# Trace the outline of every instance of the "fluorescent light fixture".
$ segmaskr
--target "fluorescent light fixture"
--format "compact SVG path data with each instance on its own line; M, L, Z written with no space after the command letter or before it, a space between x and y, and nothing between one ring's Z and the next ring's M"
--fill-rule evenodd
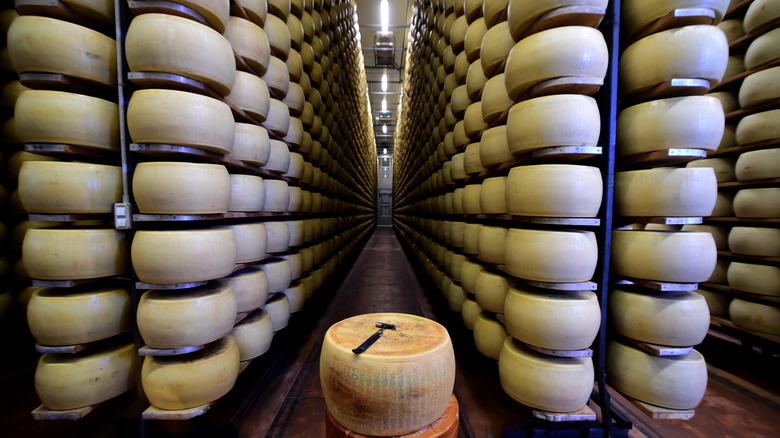
M381 88L383 92L387 92L388 86L388 81L386 71L384 71L381 80Z
M387 112L387 102L385 98L383 98L381 106L381 111L383 112Z
M381 24L382 32L388 32L389 22L389 8L387 0L381 0L380 4L380 8Z
M384 147L382 152L385 156L388 152L386 148L385 148Z
M383 125L382 128L382 130L383 134L387 134L387 125Z

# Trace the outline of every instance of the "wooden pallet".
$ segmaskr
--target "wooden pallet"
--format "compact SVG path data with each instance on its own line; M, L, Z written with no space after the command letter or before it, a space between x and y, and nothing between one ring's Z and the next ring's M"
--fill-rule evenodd
M89 279L69 280L51 280L31 279L32 286L38 287L59 288L71 288L106 280L118 277L113 276L105 277Z
M627 400L636 406L643 413L652 419L665 420L688 420L694 417L695 411L693 410L680 410L664 408L640 401L627 396L625 396Z
M744 152L762 149L772 148L780 145L780 138L774 139L737 146L709 153L708 156L711 157L733 155L738 155Z
M642 279L638 279L622 276L621 279L616 282L617 285L637 285L649 289L662 292L681 291L693 291L698 289L698 283L684 283L662 282Z
M145 420L188 420L202 415L206 412L213 406L213 402L192 408L179 410L165 410L157 408L153 406L148 407L142 414L142 418Z
M199 345L195 346L191 346L179 348L170 348L166 349L154 348L146 346L142 347L138 350L138 356L154 356L158 357L163 356L175 356L182 355L194 352L199 351L205 348L205 345Z
M559 413L533 409L531 414L536 418L551 422L572 422L595 421L597 420L596 413L587 405L578 411L567 413Z
M185 283L171 284L156 284L139 281L136 284L136 289L141 290L175 290L188 289L202 286L207 284L207 281Z
M115 161L118 157L119 151L107 149L94 149L65 144L37 143L27 143L25 146L25 151L41 155L62 158L76 157Z
M95 409L100 404L66 410L52 410L47 408L42 404L31 412L34 419L37 420L68 420L75 421L84 417Z
M516 278L529 286L540 289L560 291L579 291L588 290L593 291L598 289L598 284L592 281L578 282L546 282L530 280L517 277L508 271L505 265L497 265L493 264L497 269Z
M726 114L726 124L736 124L743 118L747 116L761 112L772 110L776 109L780 107L780 99L776 99L758 104L750 107L740 109Z
M707 157L708 151L703 149L687 148L672 148L668 149L632 156L622 157L617 159L617 165L621 167L645 167L672 166L686 163Z
M65 213L61 214L32 213L28 215L28 221L40 221L63 222L72 222L92 220L99 220L103 219L110 221L112 218L109 213L101 214L69 214Z
M674 78L646 90L630 95L621 97L621 104L625 107L632 106L643 102L660 99L686 96L703 95L708 93L711 86L709 81L705 79L689 78Z
M633 217L625 216L620 219L625 222L644 224L678 225L694 225L703 223L703 217Z
M657 357L682 356L690 353L694 350L692 346L684 347L673 347L657 345L657 344L648 343L631 339L626 339L631 343L639 348L643 351Z
M747 187L770 186L776 186L780 185L780 178L767 178L769 179L764 179L741 181L735 181L719 183L718 186L719 189L728 188L732 188L739 189Z
M579 227L586 226L600 226L601 222L599 218L574 218L552 217L543 217L523 216L504 214L464 214L462 215L456 215L467 218L515 222L520 222L533 224L569 226Z

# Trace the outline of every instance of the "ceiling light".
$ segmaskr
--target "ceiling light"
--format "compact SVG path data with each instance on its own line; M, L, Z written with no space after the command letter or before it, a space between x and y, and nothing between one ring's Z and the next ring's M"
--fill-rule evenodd
M388 81L386 71L384 71L381 80L381 88L383 92L386 92L388 88Z
M388 32L389 14L389 8L387 0L381 0L380 7L381 24L382 32Z
M387 134L387 125L382 125L382 130L383 134Z
M385 98L383 98L381 106L381 111L383 112L387 112L387 102Z
M382 153L386 155L388 152L386 148L383 148Z

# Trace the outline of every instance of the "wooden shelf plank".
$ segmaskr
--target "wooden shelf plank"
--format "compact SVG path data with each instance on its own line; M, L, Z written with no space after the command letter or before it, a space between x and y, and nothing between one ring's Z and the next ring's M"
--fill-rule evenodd
M702 283L701 286L705 288L728 293L751 301L760 302L765 304L774 305L780 304L780 297L776 296L759 294L732 289L728 286L711 283Z
M252 360L250 358L249 360L245 360L240 362L239 369L239 374L243 373L249 366L251 364Z
M632 398L628 396L624 395L630 402L636 406L639 410L652 419L663 420L690 420L695 414L695 410L678 410L665 408L649 404Z
M667 98L708 94L711 85L709 81L705 79L689 78L673 78L673 79L632 95L624 96L621 99L621 104L625 107L632 106L647 101Z
M101 214L64 214L29 213L28 216L28 221L40 221L63 222L72 222L98 219L111 220L113 216L109 213Z
M31 279L32 285L36 287L64 288L71 288L83 285L97 282L116 277L112 276L110 277L105 277L88 279L70 280L53 280Z
M727 11L724 17L724 20L734 18L742 18L750 4L754 1L752 0L744 0L736 5Z
M599 218L573 218L551 217L534 217L528 216L506 215L474 214L464 214L462 217L489 220L496 220L514 222L518 222L548 225L575 226L599 226L601 222Z
M662 357L671 356L682 356L690 353L694 350L692 346L684 347L675 347L663 346L644 342L626 338L630 342L642 350L654 356Z
M35 345L36 352L43 353L74 354L82 351L90 346L95 344L95 342L91 342L89 343L60 346L51 346L41 345L37 343Z
M652 23L635 35L631 37L631 41L628 45L641 39L656 33L671 29L694 25L710 25L714 23L716 17L716 13L713 9L707 8L679 8L670 12Z
M755 150L771 148L775 147L780 145L780 138L774 139L765 141L742 145L712 152L709 152L708 156L712 158L713 157L725 156L730 155L738 155L744 152Z
M534 417L542 420L553 422L573 422L592 421L596 421L596 414L588 405L577 411L569 413L558 413L533 409L532 414Z
M767 225L771 225L780 223L780 218L751 218L725 217L705 217L704 220L705 223L737 223L744 224Z
M623 279L617 281L616 284L621 285L638 285L652 290L664 292L673 291L693 291L698 289L698 283L681 283L663 282L641 279L637 279L626 277L620 277Z
M145 346L139 349L138 352L139 356L175 356L182 355L198 351L203 349L206 345L198 345L196 346L191 346L179 348L162 349Z
M139 281L136 284L136 289L143 290L175 290L188 289L198 287L207 284L207 281L186 283L172 284L156 284Z
M773 100L747 108L743 108L729 113L725 115L726 124L734 124L738 123L741 119L747 116L761 112L776 109L780 106L780 100Z
M752 41L769 31L779 26L780 24L780 18L775 18L765 23L748 34L731 42L729 45L729 53L732 55L741 53L746 50Z
M633 223L651 224L674 225L694 225L703 223L703 217L620 217L624 222L627 221Z
M770 341L780 346L780 336L777 336L766 333L758 332L750 330L740 327L736 325L728 319L716 316L711 316L711 326L718 327L727 327L744 333L750 335L766 340Z
M752 69L738 74L728 78L716 86L712 88L711 92L725 91L731 89L737 90L744 79L754 73L777 66L780 66L780 59L775 59Z
M179 75L161 72L128 72L128 80L143 88L157 88L172 89L204 95L215 98L219 98L218 94L207 87L203 83L196 80ZM131 4L135 2L130 1Z
M142 418L145 420L188 420L203 415L213 404L213 402L196 407L180 410L165 410L157 408L153 406L148 407L142 414Z
M520 100L521 101L543 96L562 94L572 94L593 95L604 85L604 78L600 77L565 77L548 80L540 83L532 87Z
M528 344L523 344L528 348L542 354L558 357L593 357L593 351L589 348L578 350L561 350L549 349Z
M99 404L67 410L52 410L47 408L42 404L31 412L34 419L37 420L68 420L75 421L84 417L95 409Z
M685 148L671 148L668 149L632 156L618 158L616 165L626 167L656 167L660 165L668 166L686 163L707 157L708 151L703 149Z
M25 151L41 155L57 157L61 158L70 156L77 157L95 158L103 160L115 160L119 159L119 151L104 149L93 149L65 144L37 143L27 143L25 146Z
M768 179L763 179L743 181L735 181L719 183L718 186L719 189L730 188L741 188L757 186L775 186L780 185L780 178L770 178Z
M212 214L133 214L133 222L175 222L198 221L204 221L230 219L259 218L288 217L294 215L306 215L306 213L278 212L279 213L269 212L226 212L228 213Z
M739 254L725 251L718 251L718 256L723 257L742 260L749 261L759 262L761 264L780 265L780 257L771 257Z

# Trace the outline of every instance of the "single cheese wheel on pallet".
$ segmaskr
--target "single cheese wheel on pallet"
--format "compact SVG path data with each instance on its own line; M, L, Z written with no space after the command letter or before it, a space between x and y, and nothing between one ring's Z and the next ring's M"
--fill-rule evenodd
M484 123L490 123L495 120L512 106L514 102L509 96L506 86L505 74L501 73L487 80L484 84L482 91L482 98L481 102L483 119Z
M593 276L597 262L597 244L594 232L574 231L547 231L524 229L510 229L506 235L505 250L506 270L509 274L523 279L546 282L581 282L590 280Z
M780 257L780 229L773 228L745 227L733 227L728 235L728 250L734 253L739 254L766 257Z
M31 278L45 280L74 280L106 277L127 273L129 266L127 258L127 241L123 232L110 229L29 229L25 235L22 250L22 259L25 269Z
M507 228L488 226L482 226L478 232L478 258L483 261L493 264L501 264L505 263L505 247L502 243L506 240Z
M548 80L568 77L605 78L608 62L608 50L602 33L594 28L581 26L568 26L542 31L522 40L513 47L506 61L506 87L511 100L517 100L535 85ZM534 59L534 63L528 63L527 59Z
M262 0L237 0L237 3L241 5L246 12L249 17L253 22L259 26L263 26L267 16L267 2Z
M281 18L285 19L289 16L291 7L290 0L268 0L268 12L277 16Z
M712 88L722 80L728 61L728 43L722 31L715 26L707 25L692 25L660 32L644 38L628 47L623 53L619 62L621 92L625 95L629 95L641 92L675 78L707 79Z
M749 5L744 18L744 27L745 33L750 33L758 30L763 26L768 24L780 17L780 4L773 0L757 0Z
M729 314L731 321L737 326L749 330L780 336L780 307L747 301L736 298L731 301L729 308Z
M503 308L508 334L524 343L555 350L578 350L590 347L598 332L601 321L601 314L598 299L592 291L559 292L535 290L516 286L509 289Z
M267 301L269 284L265 272L255 267L248 267L227 277L220 279L219 282L228 285L232 288L236 303L236 312L241 313L251 311L260 307Z
M264 126L269 130L283 137L287 135L290 127L290 120L291 118L287 106L282 102L276 99L270 98L270 106L267 119L265 121Z
M746 152L742 153L737 160L735 167L736 178L740 181L748 181L752 180L780 178L780 148L773 148Z
M619 172L615 175L615 209L618 214L625 216L654 217L695 216L708 216L712 213L717 197L717 182L714 171L710 168L661 168Z
M143 213L160 214L210 214L227 212L231 201L231 178L224 165L176 162L146 162L137 164L133 177L133 192L139 211Z
M753 73L745 78L740 88L739 95L739 101L742 108L750 108L762 104L780 99L780 67L774 67L768 69Z
M133 142L138 143L168 144L190 146L222 154L229 154L234 141L235 131L233 115L229 106L221 101L206 96L173 90L148 89L135 91L131 97L127 112L127 125Z
M283 293L276 293L260 308L267 312L271 318L273 331L276 332L284 328L288 325L289 319L291 314L289 298Z
M492 178L487 178L482 182L480 194L480 206L483 214L506 214L507 210L506 197L505 192L507 177L494 177Z
M734 198L733 205L735 216L743 218L769 218L780 217L780 188L761 188L757 189L743 189L738 191Z
M455 363L452 344L445 328L435 322L418 316L388 313L358 315L336 323L326 332L320 359L320 378L328 410L338 423L350 430L360 434L392 436L407 434L426 427L440 417L449 403L455 379ZM397 330L385 330L383 336L362 354L356 355L351 351L376 332L376 322L395 324ZM384 368L391 374L402 378L374 380L374 370ZM413 382L411 387L403 382Z
M269 66L271 50L269 42L264 30L256 24L248 20L231 15L225 33L225 38L229 41L233 51L239 56L261 76L265 74Z
M598 141L601 127L599 110L596 101L589 96L575 95L556 95L540 97L521 102L513 106L509 113L507 123L507 137L509 150L514 155L519 155L538 149L557 146L595 146Z
M111 38L88 28L68 22L45 17L28 15L16 18L9 29L7 36L7 45L11 62L17 73L57 73L111 87L115 87L117 82L116 41Z
M780 138L780 109L777 109L749 115L741 119L737 127L736 134L737 144L742 145L777 139L775 138Z
M266 191L264 210L268 212L285 212L288 210L290 201L290 193L288 183L282 180L275 180L267 179L263 181Z
M304 159L302 155L298 153L294 152L288 152L290 161L289 163L288 170L282 175L295 180L300 180L303 175Z
M498 362L500 383L503 389L510 397L528 406L552 412L572 412L582 409L587 403L593 387L594 373L591 357L578 357L570 358L550 356L535 352L509 336L502 346Z
M52 346L83 344L108 338L131 329L131 308L130 295L124 287L105 286L63 290L46 288L35 290L31 295L26 314L29 329L38 344Z
M121 202L122 192L121 167L84 163L33 161L23 164L19 175L18 190L20 199L27 213L112 213L114 203Z
M607 345L607 370L608 382L613 388L630 397L660 407L685 410L695 408L704 396L707 384L707 367L703 356L696 349L684 356L653 356L633 346L613 340Z
M125 47L127 61L131 72L156 72L180 75L203 83L221 95L229 94L236 75L236 65L230 39L237 32L228 30L227 39L218 32L207 26L186 18L166 14L150 13L137 16L131 22L127 32ZM240 46L236 50L243 56L244 47ZM258 42L257 51L262 45Z
M293 15L289 15L286 20L287 25L290 32L291 40L291 46L290 55L292 55L293 51L298 51L301 47L304 40L304 33L303 26L299 18Z
M234 174L230 175L231 185L231 193L228 211L237 212L258 212L263 210L265 197L265 188L262 178L258 177L259 176Z
M471 290L475 294L476 301L480 308L489 312L498 313L504 313L504 308L506 297L509 291L515 285L515 280L510 277L499 272L494 272L480 269L477 273Z
M702 342L707 334L710 322L710 315L705 297L693 292L669 292L649 293L624 289L613 289L609 294L609 316L611 325L617 333L635 340L659 345L681 347L696 345Z
M508 20L512 35L515 41L520 41L524 35L537 19L548 13L560 8L573 7L590 7L607 8L608 0L546 0L529 2L521 0L510 0L508 11Z
M155 284L173 284L206 281L223 277L232 273L236 263L237 245L233 231L229 229L202 229L199 230L149 231L138 231L135 235L131 249L132 262L139 279L144 282Z
M267 163L270 156L270 139L267 131L263 127L252 124L244 123L235 123L235 134L232 149L228 156L235 159L240 160L252 165L259 166L263 166Z
M270 315L262 309L257 309L245 318L234 327L230 334L234 339L237 345L239 352L239 360L244 361L249 360L262 355L270 349L274 334Z
M179 291L148 291L140 297L137 312L137 324L138 330L147 346L154 348L181 348L206 344L217 340L230 333L236 318L236 301L231 285L222 283L215 284Z
M265 81L261 78L249 73L238 71L230 92L225 98L229 102L262 122L266 121L270 116L270 99L269 88Z
M708 158L706 159L700 159L690 162L685 166L688 168L711 168L714 172L718 183L723 182L736 181L735 168L735 161L731 158Z
M171 410L181 410L200 406L218 399L231 390L239 374L240 356L236 341L228 335L194 353L176 356L145 356L142 368L142 384L144 392L151 405L160 409Z
M506 182L506 198L507 212L512 215L560 217L595 217L600 209L603 189L603 182L598 168L578 165L533 165L515 167L510 170Z
M290 78L289 71L284 61L274 56L271 56L267 71L263 75L263 79L267 84L269 89L278 95L278 97L283 99L288 93L290 85Z
M756 38L750 45L745 53L744 60L745 70L751 70L762 65L780 58L780 29L774 29Z
M40 357L35 373L35 390L44 406L53 410L69 410L97 404L122 394L136 385L136 352L134 342L123 339L95 348L86 350L76 354L59 354L47 353Z
M712 290L698 289L695 292L704 297L705 300L709 309L709 314L716 316L727 316L729 312L729 305L732 300L732 296L727 293Z
M717 251L712 234L701 232L650 231L618 231L613 232L612 254L612 268L616 274L634 278L665 282L694 283L706 281L713 272L717 259Z
M269 42L271 49L273 55L279 58L283 61L286 60L291 49L291 34L286 22L275 15L268 15L265 23L263 27Z
M119 151L119 113L117 104L101 99L80 94L43 90L28 90L21 93L14 107L14 124L19 137L25 143L62 143L92 149Z
M267 236L266 226L264 224L252 223L244 223L242 224L230 225L225 227L233 232L236 242L236 263L248 263L260 260L266 258L270 249L270 242Z
M288 288L292 280L292 269L289 261L281 258L273 258L256 265L266 273L269 285L269 292L272 293L281 292Z
M691 148L711 150L717 150L724 132L724 110L719 100L711 96L688 96L654 100L629 107L619 113L618 118L617 155L622 156L637 155L672 148Z
M515 43L510 32L508 22L502 22L490 27L489 27L483 38L482 44L480 50L480 60L485 76L489 78L504 72L503 65L507 62L507 58Z
M729 266L727 275L729 287L736 290L764 295L780 296L780 267L737 262L731 262Z
M704 8L712 10L715 14L714 24L718 24L729 9L729 0L668 0L652 2L631 0L626 2L623 6L621 17L623 28L628 35L633 35L676 9L693 8Z

